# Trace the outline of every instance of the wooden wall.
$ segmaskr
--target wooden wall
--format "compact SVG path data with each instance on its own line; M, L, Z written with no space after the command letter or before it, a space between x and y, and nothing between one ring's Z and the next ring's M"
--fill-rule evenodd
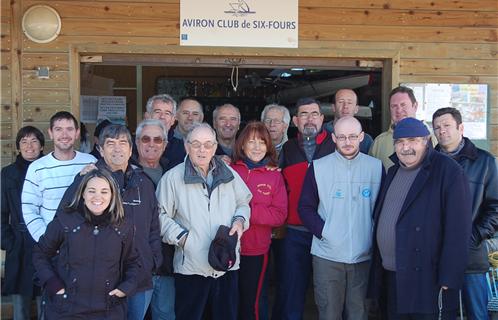
M366 0L351 1L329 0L299 0L299 49L274 50L261 50L238 48L182 48L178 47L179 19L179 0L109 0L105 1L61 0L40 1L36 0L1 0L1 78L2 82L1 103L1 132L2 162L10 161L15 150L12 145L16 130L22 125L33 124L46 131L48 119L56 110L71 110L71 76L70 51L72 47L85 44L96 45L108 48L114 45L130 45L130 54L139 48L177 48L179 52L206 55L259 56L261 52L273 56L284 55L313 57L314 50L340 51L343 57L354 57L361 51L390 50L399 51L399 82L484 83L490 87L490 145L493 153L498 156L498 2L494 0L386 0L382 1ZM25 10L34 4L48 4L58 11L62 20L62 34L50 44L37 44L27 39L21 32L20 21ZM39 65L50 66L52 76L47 80L39 80L36 76L36 69Z

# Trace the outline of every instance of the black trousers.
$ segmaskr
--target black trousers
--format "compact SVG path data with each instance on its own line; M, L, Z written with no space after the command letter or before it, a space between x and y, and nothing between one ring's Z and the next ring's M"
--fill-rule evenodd
M239 290L240 294L239 299L239 320L255 320L259 319L259 305L260 297L265 275L265 273L268 261L268 254L253 256L241 256L239 274Z
M205 316L210 319L217 319L236 320L238 307L238 271L230 271L218 278L207 277L196 275L189 275L175 274L175 312L177 320L201 320Z

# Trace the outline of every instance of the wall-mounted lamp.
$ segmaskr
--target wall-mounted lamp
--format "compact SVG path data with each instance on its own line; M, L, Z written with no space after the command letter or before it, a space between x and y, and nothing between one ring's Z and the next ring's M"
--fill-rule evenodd
M49 79L49 68L48 66L44 66L42 67L38 67L37 76L40 79Z
M61 20L59 15L55 9L46 5L36 5L31 7L24 13L22 21L22 28L25 35L31 40L37 43L47 43L56 39L60 32L61 28Z

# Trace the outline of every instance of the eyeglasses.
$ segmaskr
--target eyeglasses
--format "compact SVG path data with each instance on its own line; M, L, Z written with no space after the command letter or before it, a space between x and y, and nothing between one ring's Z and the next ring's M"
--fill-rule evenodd
M268 125L274 124L275 125L279 125L283 124L283 121L282 120L274 119L266 119L265 118L264 123Z
M359 139L359 135L354 134L347 136L343 135L335 136L337 140L337 141L341 142L345 142L347 140L351 141L349 142L354 142L358 140Z
M205 149L209 150L216 146L217 144L216 142L208 141L207 141L203 143L200 142L195 140L196 141L188 141L188 142L194 150L195 149L200 149L202 145Z
M162 144L164 141L164 139L160 137L156 136L157 137L152 137L145 135L141 137L140 140L142 143L147 144L151 142L151 141L155 144Z
M313 112L302 112L298 114L298 117L304 119L306 119L310 117L313 119L315 119L319 117L321 115L320 112L315 111Z

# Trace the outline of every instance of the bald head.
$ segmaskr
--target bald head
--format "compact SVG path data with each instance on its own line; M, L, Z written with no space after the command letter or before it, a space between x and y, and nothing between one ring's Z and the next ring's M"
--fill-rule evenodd
M359 152L359 146L364 137L364 133L362 132L362 128L360 122L355 118L351 116L346 116L338 119L334 126L334 132L332 135L333 140L336 144L336 148L339 153L347 159L353 159Z

